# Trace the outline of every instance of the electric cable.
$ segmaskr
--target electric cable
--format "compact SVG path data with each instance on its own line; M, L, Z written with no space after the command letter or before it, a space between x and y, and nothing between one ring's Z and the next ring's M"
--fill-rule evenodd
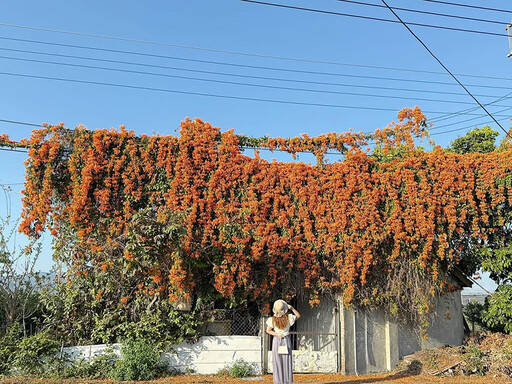
M200 47L163 42L138 39L127 38L116 36L103 35L78 32L31 26L6 23L0 23L0 26L12 28L24 29L62 34L79 36L129 42L161 46L203 51L226 54L245 56L263 58L283 60L301 62L322 64L343 65L345 64L343 63L328 61L315 60L300 58L278 56L228 50L224 50ZM384 20L395 23L395 20L383 19ZM364 16L356 16L362 18L367 18ZM465 32L476 32L469 30ZM444 28L451 29L450 27L442 27ZM483 32L487 34L489 32Z
M396 91L416 92L438 94L465 96L467 93L422 89L400 88L369 85L353 84L304 80L263 76L247 75L224 72L202 70L198 70L189 68L184 68L135 62L97 58L85 56L70 55L37 51L29 50L24 50L0 47L0 50L20 53L24 53L47 56L51 56L75 59L103 62L115 64L120 64L162 69L166 69L196 73L200 73L216 75L236 77L260 80L266 80L295 83L333 86L342 87L349 87L369 89L378 89ZM479 94L478 97L484 97L495 98L499 95L485 95Z
M434 12L409 8L393 7L393 9L407 12L425 14L435 16L454 18L464 20L472 21L483 22L501 25L508 25L510 22L505 22L494 20L485 19L469 17L470 16L464 16ZM337 0L335 1L354 4L375 7L382 8L386 8L385 6L378 4L369 3L360 1L350 0Z
M359 15L350 14L338 12L302 7L280 4L272 3L256 0L240 0L244 2L263 5L276 7L290 9L312 12L326 14L356 18L368 20L385 22L394 23L399 23L398 21L389 19ZM493 36L508 37L508 34L468 29L436 25L412 22L408 22L409 25L454 31L472 33Z
M512 12L512 10L508 10L493 8L480 6L465 4L439 0L424 0L422 1L441 4L460 7L464 7L468 8L484 10L506 13L510 15Z
M53 61L22 58L4 56L0 55L0 59L12 60L62 66L110 71L114 72L138 74L180 79L207 82L219 84L224 84L251 87L279 90L296 91L327 94L371 97L376 98L395 99L421 101L428 102L439 102L451 104L473 104L472 102L452 100L443 100L417 97L386 95L382 95L371 93L366 93L346 92L326 90L319 90L307 88L299 88L259 84L237 82L224 80L209 79L186 76L166 74L159 73L116 68L103 67L97 66L78 64L58 62ZM500 105L499 107L505 107Z
M451 82L429 80L409 79L390 77L347 74L333 72L315 71L254 65L233 63L218 61L186 58L175 56L164 55L122 50L61 43L51 42L36 40L7 37L0 36L0 39L6 40L46 45L61 47L65 47L124 54L175 60L189 62L193 62L226 66L239 68L258 69L282 72L318 75L353 78L358 78L407 82L426 84L435 84L453 86L457 86ZM346 64L350 66L365 67L412 72L439 74L442 72L402 69L390 67L366 66L358 64ZM512 78L460 74L460 76L498 80L512 81ZM497 86L473 84L468 86L493 89L505 89L509 90L510 86ZM444 75L448 74L442 73Z
M468 94L494 121L502 130L507 136L512 137L486 108L458 79L441 61L415 33L412 30L386 2L385 0L381 0L383 4L387 7L400 22L421 44L429 53L453 78Z
M228 99L249 101L266 102L282 104L320 107L339 108L364 110L387 111L391 111L395 112L401 108L370 107L349 105L318 103L294 101L278 99L269 99L238 96L216 94L163 88L140 86L125 84L113 83L85 80L73 79L48 76L35 75L9 72L0 72L0 75L56 81L81 84L100 85L121 88L172 93L209 97ZM425 113L434 114L445 114L448 112L442 111L424 111Z

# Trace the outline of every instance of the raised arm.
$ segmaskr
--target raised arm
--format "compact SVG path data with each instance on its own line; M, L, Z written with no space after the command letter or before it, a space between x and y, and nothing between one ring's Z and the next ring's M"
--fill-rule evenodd
M292 306L288 305L289 308L293 313L296 317L297 319L301 317L300 313L294 308Z

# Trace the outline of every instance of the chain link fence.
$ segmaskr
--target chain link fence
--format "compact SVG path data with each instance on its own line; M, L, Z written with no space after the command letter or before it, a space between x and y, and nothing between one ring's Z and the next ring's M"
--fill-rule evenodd
M215 309L213 312L213 317L212 321L208 323L205 334L221 336L241 335L250 336L259 336L260 328L261 315L257 307L249 306L247 307L228 309Z

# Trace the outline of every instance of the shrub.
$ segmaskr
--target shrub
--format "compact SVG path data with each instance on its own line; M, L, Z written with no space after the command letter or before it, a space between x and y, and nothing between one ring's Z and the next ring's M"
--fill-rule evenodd
M462 355L462 358L464 362L463 369L464 373L468 375L473 374L477 374L482 376L486 373L488 369L488 365L485 357L485 353L481 350L475 345L470 345Z
M118 357L111 348L107 348L102 354L96 356L89 361L84 359L77 360L69 359L67 356L59 361L61 364L54 366L54 371L50 376L57 378L84 378L93 379L112 378L115 365Z
M59 343L53 339L48 331L43 331L32 336L21 339L18 344L17 348L12 360L12 368L16 374L21 375L33 376L34 375L41 376L47 371L49 365L54 365L59 360L57 355L59 350Z
M153 379L165 371L160 359L160 351L152 344L144 340L130 340L122 344L121 351L121 358L116 361L113 371L113 378L117 380L149 380Z
M247 363L242 359L237 359L233 364L229 365L222 369L217 372L217 375L222 376L229 376L237 378L242 378L252 376L256 374L256 370L254 364Z
M13 358L19 342L22 336L22 329L19 323L13 323L7 330L0 340L0 375L5 375L9 374L12 363Z

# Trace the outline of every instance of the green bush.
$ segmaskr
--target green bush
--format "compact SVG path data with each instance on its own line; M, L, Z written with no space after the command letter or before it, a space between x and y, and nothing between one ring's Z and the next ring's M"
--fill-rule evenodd
M60 364L49 367L50 372L48 376L56 378L81 378L94 379L113 378L113 371L118 357L111 348L107 348L102 354L96 356L89 361L84 359L77 360L69 359L67 356L60 360Z
M12 363L18 344L22 337L22 329L19 323L13 323L2 336L0 340L0 375L5 375L9 374Z
M469 375L472 374L477 374L482 376L486 373L488 369L488 365L486 359L485 353L481 350L475 345L469 345L466 349L462 356L464 364L462 368L465 374Z
M254 365L246 362L242 359L237 359L233 364L229 365L222 369L217 372L217 376L229 376L237 378L242 378L252 376L256 374L256 370Z
M58 350L59 352L59 343L53 339L48 331L43 331L32 336L21 339L18 344L14 355L12 359L12 369L16 375L37 376L41 376L48 371L48 366L59 365Z
M144 340L130 340L122 344L121 351L121 358L116 361L113 371L113 378L117 380L150 380L155 378L164 372L164 368L160 361L160 351L152 344Z

